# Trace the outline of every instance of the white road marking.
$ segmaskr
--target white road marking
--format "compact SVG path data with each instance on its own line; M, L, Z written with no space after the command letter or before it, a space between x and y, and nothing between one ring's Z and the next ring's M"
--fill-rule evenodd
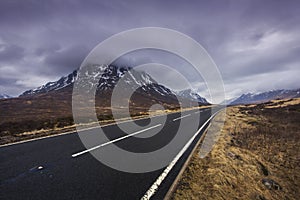
M189 115L186 115L176 118L172 120L173 122L186 117L190 116L192 114L187 114Z
M163 124L158 124L153 126L133 133L110 141L99 145L83 151L76 153L72 155L73 158L89 152L99 148L116 142L127 138L141 133L157 127L162 125Z
M203 112L203 110L198 110L200 111L193 112L196 114L200 112Z
M64 135L77 133L77 131L75 130L73 131L69 131L57 134L45 136L31 139L21 141L5 144L0 145L0 148L3 147L15 145L24 143L31 142L44 139L60 136ZM132 120L132 119L122 121L118 121L120 122L110 124L102 125L101 128L103 127L110 126L114 125L119 124L130 122L146 119L147 119L151 117L146 116L147 117L144 117ZM82 131L88 130L98 128L100 127L97 126L95 127L91 127L79 130ZM164 113L162 114L151 116L152 117L151 118L163 116L164 115L169 115ZM169 113L172 114L174 113Z
M152 185L147 191L141 199L142 200L149 200L155 193L158 189L161 184L171 170L180 158L188 148L196 137L210 120L216 115L219 111L215 113L200 127L200 128L193 136L185 145L171 162L165 169L162 173L156 180Z
M51 135L35 138L22 141L15 142L6 144L0 145L0 148L3 147L15 145L24 143L28 142L32 142L37 140L41 140L43 139L55 137L64 135L77 133L77 131L75 130L71 131L69 131L57 134ZM147 119L150 117L146 116L148 117L144 117L132 120L133 119L129 120L119 121L120 122L109 124L99 126L101 127L102 128L104 127L116 125L124 123L137 121L145 119ZM100 127L98 126L93 127L85 128L84 128L79 131L84 131L98 128ZM159 115L151 116L151 118L159 117L165 115L169 115L167 114L163 114Z

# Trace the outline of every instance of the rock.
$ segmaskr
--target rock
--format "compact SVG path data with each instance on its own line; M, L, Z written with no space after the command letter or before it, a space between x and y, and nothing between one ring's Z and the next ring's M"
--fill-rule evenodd
M258 165L260 170L263 174L264 176L268 176L269 174L269 172L266 166L265 166L260 162L258 162Z
M227 155L231 158L235 160L235 159L240 160L242 160L241 156L238 155L234 153L230 152L228 152Z
M235 136L237 134L234 132L230 132L231 137L232 136Z
M262 179L262 183L264 184L267 189L272 190L272 189L276 190L280 190L282 189L280 185L278 183L271 179Z
M242 142L234 138L233 138L229 141L231 142L231 146L241 146L242 144Z
M264 196L258 195L257 198L257 200L266 200Z

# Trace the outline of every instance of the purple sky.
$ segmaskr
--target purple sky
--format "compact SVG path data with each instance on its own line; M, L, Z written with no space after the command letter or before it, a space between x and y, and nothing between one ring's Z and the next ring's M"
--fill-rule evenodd
M228 1L224 0L214 1L126 1L122 0L116 1L109 0L103 1L76 0L64 1L0 0L0 93L5 93L16 96L25 90L39 86L49 81L53 81L79 67L81 62L92 48L111 35L128 29L149 26L156 26L174 29L184 33L192 37L206 49L217 65L223 77L228 99L245 92L257 92L267 90L284 88L288 89L299 88L300 62L300 1L253 1ZM195 82L194 86L205 96L201 82Z

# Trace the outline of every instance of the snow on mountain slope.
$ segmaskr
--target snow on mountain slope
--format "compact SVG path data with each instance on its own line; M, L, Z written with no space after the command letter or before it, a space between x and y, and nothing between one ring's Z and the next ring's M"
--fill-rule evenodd
M283 90L273 90L256 94L251 93L243 94L239 97L230 103L231 105L242 104L260 103L265 102L272 100L278 99L295 98L300 97L300 89L290 90L285 90L281 89Z
M74 83L74 81L77 76L77 72L76 70L67 76L62 77L57 81L52 82L48 82L48 83L37 88L36 89L28 90L21 94L20 96L27 96L36 94L40 94L49 92L54 90L58 90L63 88Z
M140 88L145 91L149 91L151 90L156 92L163 96L175 95L170 89L158 84L151 76L143 72L136 71L131 68L127 67L122 67L99 65L90 66L91 70L87 70L83 76L82 74L83 80L82 84L89 84L85 87L92 87L97 86L97 91L103 91L113 89L115 85L119 80L120 78L124 77L124 81L128 84L128 88ZM41 94L56 90L59 90L73 84L77 77L77 72L76 70L70 74L59 79L58 81L50 82L46 84L35 89L29 90L24 92L19 96L29 96L37 94ZM128 73L125 77L123 76Z
M198 93L190 89L185 89L187 90L184 90L177 92L177 95L182 97L185 98L190 99L194 101L196 101L200 103L207 104L209 104L205 98L200 96Z
M7 99L12 97L6 94L0 94L0 99Z
M127 85L123 89L134 89L139 88L145 93L149 95L160 96L166 98L175 98L175 93L175 92L164 86L157 83L150 75L146 73L141 71L137 71L129 67L122 67L99 65L91 65L87 67L85 72L81 72L80 76L82 82L80 83L83 87L87 89L97 87L97 92L102 91L113 90L115 86L122 77L124 81ZM58 81L50 82L46 84L35 89L26 91L19 96L30 96L59 90L69 86L73 86L74 82L78 78L78 73L76 70L70 74L59 79ZM176 93L179 96L186 99L199 102L199 103L208 104L207 100L195 92L189 89Z

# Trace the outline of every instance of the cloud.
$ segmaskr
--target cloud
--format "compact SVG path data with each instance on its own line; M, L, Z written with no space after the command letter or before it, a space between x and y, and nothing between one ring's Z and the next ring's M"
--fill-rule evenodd
M47 1L47 7L42 1L19 1L1 0L0 5L0 79L0 93L5 92L12 95L16 95L31 87L36 87L49 80L54 80L71 72L78 67L89 51L99 43L113 34L132 28L148 26L156 26L174 29L182 32L190 36L203 45L216 63L224 79L225 86L230 96L238 95L245 91L288 87L286 88L296 87L298 78L294 75L299 67L300 63L299 53L300 49L300 2L295 0L285 1L275 1L267 0L263 2L258 0L237 2L229 0L221 1L216 0L210 1L139 1L135 0L126 2L120 0L110 1L112 0L63 1L53 0ZM146 56L144 62L155 61L172 66L188 77L195 87L204 94L207 92L202 79L194 75L193 70L186 70L189 66L182 61L160 54L150 58ZM123 62L133 63L137 62L131 59ZM280 78L282 84L273 84ZM259 86L260 81L264 83L264 87ZM164 78L171 78L167 74Z
M227 44L225 52L226 58L222 59L223 74L225 79L233 79L246 76L251 76L257 74L262 74L267 73L278 72L288 70L287 66L291 63L300 62L298 57L299 49L300 37L298 36L300 32L293 32L273 31L270 33L266 32L266 33L260 35L257 40L253 40L236 38L236 39Z
M51 69L55 71L55 70L59 70L65 73L69 73L73 71L75 69L79 68L84 59L88 54L90 50L86 47L82 45L75 45L77 46L72 46L68 48L60 49L54 49L54 51L50 51L46 56L44 60L44 64L51 66Z
M31 88L36 87L37 84L40 85L46 84L44 83L47 82L53 81L48 77L43 76L45 77L35 76L30 75L26 77L23 77L23 79L16 80L15 83L16 85L26 88Z
M25 54L25 52L24 48L21 47L13 44L0 44L0 58L1 62L12 62L17 61L23 58Z
M229 81L225 83L225 87L227 94L226 96L229 98L235 97L241 94L242 93L250 93L248 92L256 93L265 91L269 90L282 89L288 88L290 89L294 89L299 88L299 82L297 78L300 73L300 69L291 69L281 72L275 72L271 74L270 73L258 74L247 77L237 79L233 81Z
M56 43L57 44L50 43L52 44L47 45L49 46L44 45L40 47L38 47L35 49L35 53L37 56L41 56L46 55L46 56L50 54L54 53L60 50L61 48L61 46L60 45Z

